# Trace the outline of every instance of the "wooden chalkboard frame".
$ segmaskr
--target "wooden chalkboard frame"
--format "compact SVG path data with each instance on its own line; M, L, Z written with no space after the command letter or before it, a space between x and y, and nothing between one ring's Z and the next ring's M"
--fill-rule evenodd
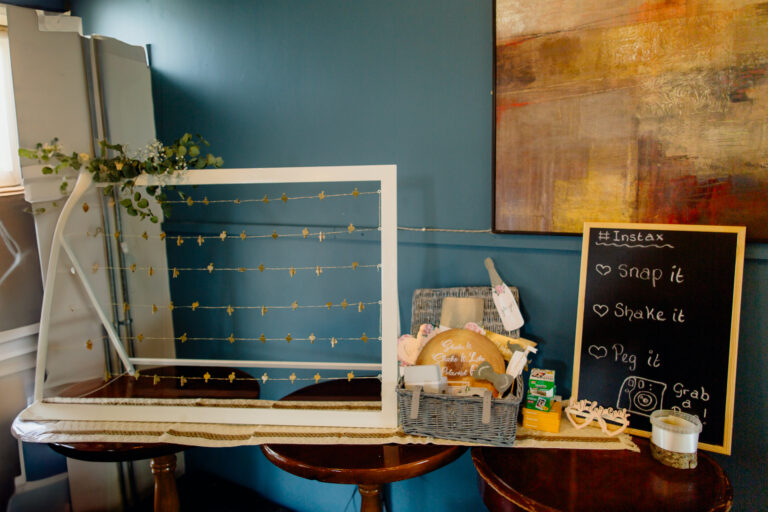
M574 398L593 399L588 396L578 397L582 368L582 346L584 334L585 304L589 266L590 235L593 230L601 229L610 230L662 231L666 232L713 233L730 233L735 234L734 278L731 305L728 358L727 365L727 386L725 392L725 408L716 410L719 415L722 411L724 428L722 444L699 443L699 448L717 453L730 454L731 450L738 343L739 325L746 232L746 228L738 226L676 225L637 223L607 223L589 222L584 224L582 248L577 320L573 369L572 394ZM626 432L643 437L650 437L650 426L648 430L629 427ZM612 406L617 404L602 403L599 405ZM633 418L630 415L630 426Z

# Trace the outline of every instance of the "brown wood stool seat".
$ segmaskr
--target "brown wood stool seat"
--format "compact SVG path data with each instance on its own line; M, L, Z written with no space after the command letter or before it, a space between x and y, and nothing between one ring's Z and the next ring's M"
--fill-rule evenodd
M69 388L61 396L97 398L228 398L259 399L260 387L257 380L214 380L190 379L182 385L178 378L160 378L156 384L153 379L137 379L123 374L105 385L101 379L79 383ZM94 462L123 462L150 459L150 466L154 479L154 510L158 512L178 512L179 501L174 474L176 467L176 454L187 447L181 445L161 443L77 442L73 443L50 443L51 448L72 459ZM207 371L211 377L226 377L234 371L237 377L251 377L246 372L230 368L169 367L165 367L142 370L144 374L168 377L187 376L201 376Z
M49 446L55 451L69 458L92 462L124 462L150 459L150 466L154 481L154 510L158 512L175 512L179 510L179 502L175 479L176 461L176 453L185 449L183 445L160 443L113 443L84 442L80 443L50 443Z
M472 458L479 475L479 486L484 502L491 511L567 512L596 511L649 512L667 511L684 512L726 511L731 508L733 491L729 480L721 468L711 457L699 451L697 469L676 469L664 465L651 457L648 439L632 438L641 449L641 454L624 450L592 450L477 447L472 449Z
M292 474L305 478L330 483L357 484L361 497L361 512L382 511L381 491L384 484L419 476L439 468L455 460L465 451L465 447L429 445L319 445L269 444L261 447L266 457L278 467ZM329 381L309 386L287 396L283 400L339 400L372 401L380 400L380 381L373 379L355 381L339 380Z

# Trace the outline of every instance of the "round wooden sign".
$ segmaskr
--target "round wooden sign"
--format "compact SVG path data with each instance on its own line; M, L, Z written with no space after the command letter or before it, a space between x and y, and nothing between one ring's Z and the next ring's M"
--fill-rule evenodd
M499 396L490 382L483 380L476 380L471 375L480 363L487 360L496 373L505 373L505 362L503 356L494 343L484 336L475 332L463 329L451 329L435 336L424 346L419 355L416 364L420 365L439 364L443 377L446 377L448 386L463 387L480 387L488 389L494 392L494 396Z

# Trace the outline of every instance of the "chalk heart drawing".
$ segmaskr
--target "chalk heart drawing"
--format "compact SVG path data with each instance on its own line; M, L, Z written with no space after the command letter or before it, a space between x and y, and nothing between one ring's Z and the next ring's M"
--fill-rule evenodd
M596 271L602 276L604 276L608 275L611 271L612 270L611 266L602 264L597 264L595 267Z
M604 346L590 345L588 349L588 354L596 359L600 359L606 357L608 352L607 348Z
M602 318L603 317L608 313L609 309L610 308L606 305L600 304L594 304L592 308L595 313Z

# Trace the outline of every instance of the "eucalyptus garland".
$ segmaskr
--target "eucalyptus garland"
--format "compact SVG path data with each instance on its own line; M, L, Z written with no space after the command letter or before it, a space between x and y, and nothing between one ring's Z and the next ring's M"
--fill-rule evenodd
M57 174L62 170L69 168L78 171L84 168L92 174L94 182L110 183L103 188L103 193L110 196L117 186L120 193L119 203L129 215L148 219L153 223L158 223L158 217L150 208L149 197L154 198L160 205L165 216L170 216L171 207L168 202L167 191L175 187L157 185L147 186L143 192L136 189L135 179L142 173L158 176L171 175L176 172L189 169L220 168L223 164L222 158L209 153L203 154L202 148L210 145L202 136L186 134L167 146L157 141L141 149L135 154L128 155L125 145L108 143L105 139L99 142L100 156L94 158L86 153L64 153L57 137L47 144L39 143L32 149L19 149L19 155L43 164L42 173L46 175ZM62 194L67 194L68 182L65 178L60 187ZM186 198L181 191L177 191L181 198Z

